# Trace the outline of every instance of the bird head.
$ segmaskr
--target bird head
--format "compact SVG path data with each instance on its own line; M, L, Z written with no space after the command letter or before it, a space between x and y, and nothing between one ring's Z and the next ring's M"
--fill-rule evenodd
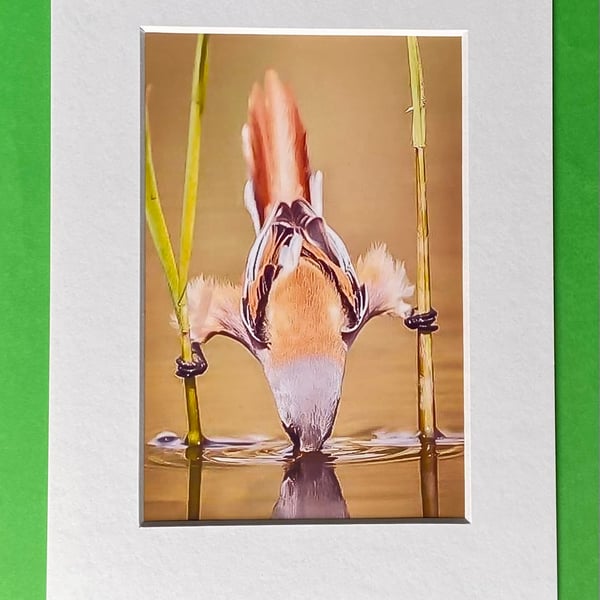
M314 355L299 357L281 364L264 364L265 372L274 397L282 424L297 450L304 453L317 451L321 449L331 433L336 415L341 393L345 359L341 361L327 356Z

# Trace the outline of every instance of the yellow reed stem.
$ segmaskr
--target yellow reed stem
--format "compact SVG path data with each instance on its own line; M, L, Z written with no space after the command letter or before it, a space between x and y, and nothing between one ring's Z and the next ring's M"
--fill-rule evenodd
M188 429L187 442L189 446L200 445L204 439L201 430L199 404L195 377L188 377L184 379L184 387L188 420ZM190 329L186 302L182 301L180 308L180 313L181 317L180 324L181 346L182 357L184 361L191 362L192 356L190 333Z
M426 129L424 88L422 68L417 37L409 36L407 40L412 102L412 140L415 151L416 204L417 212L417 309L419 313L427 313L431 308L428 212L426 193L425 151ZM418 392L419 414L419 433L422 441L435 440L437 430L435 408L434 373L432 351L432 334L418 332L417 341Z

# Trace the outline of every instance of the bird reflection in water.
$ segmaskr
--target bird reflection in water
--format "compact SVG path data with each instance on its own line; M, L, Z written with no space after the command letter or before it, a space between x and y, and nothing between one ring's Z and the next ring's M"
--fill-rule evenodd
M347 519L351 518L335 468L334 457L322 452L312 452L297 456L286 463L279 493L272 510L271 519L278 520L314 520ZM423 444L418 455L422 518L439 518L439 479L438 470L439 450L435 444ZM187 521L202 521L200 504L202 473L204 460L201 448L189 447L186 451L188 470Z
M312 452L300 456L287 465L280 489L279 497L273 509L272 519L337 519L350 518L340 484L336 475L330 456L321 452Z

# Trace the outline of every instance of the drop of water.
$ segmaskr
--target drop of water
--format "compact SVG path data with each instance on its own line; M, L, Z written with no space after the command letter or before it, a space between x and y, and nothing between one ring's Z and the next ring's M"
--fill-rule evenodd
M179 448L184 446L184 442L176 433L169 431L163 431L158 434L148 442L148 445L159 447L168 448Z

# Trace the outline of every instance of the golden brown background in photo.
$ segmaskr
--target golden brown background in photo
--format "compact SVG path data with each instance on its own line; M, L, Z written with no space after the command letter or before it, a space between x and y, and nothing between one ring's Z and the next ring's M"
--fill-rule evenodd
M342 236L354 260L374 242L385 242L394 256L405 261L411 282L416 276L416 222L414 192L414 158L411 140L410 91L405 37L355 37L212 35L209 44L209 69L201 148L199 198L191 276L203 273L239 282L255 232L243 204L242 191L246 175L240 147L240 131L245 120L248 94L254 81L261 80L266 68L274 67L295 93L308 134L311 166L324 172L324 213L328 223ZM461 38L419 37L427 106L427 173L433 306L438 310L440 330L433 336L438 427L446 433L463 434L462 248ZM349 355L340 406L333 436L369 437L377 428L414 434L417 427L416 382L416 336L398 320L387 317L371 320L358 338ZM175 248L178 243L195 35L145 34L145 78L151 89L149 109L155 167L162 204ZM257 434L284 439L273 399L259 364L239 343L217 336L204 347L210 368L198 382L203 429L206 435L240 437ZM177 333L169 324L171 306L164 275L149 235L145 238L145 361L144 440L166 429L185 435L187 423L181 383L174 375L174 359L180 352ZM392 465L341 465L335 469L352 517L420 516L418 466L416 461ZM281 465L258 470L241 467L203 473L203 518L268 518L281 484ZM145 469L145 520L185 518L186 475L184 470ZM440 461L440 516L464 515L463 460ZM259 486L265 500L244 501L248 490Z

